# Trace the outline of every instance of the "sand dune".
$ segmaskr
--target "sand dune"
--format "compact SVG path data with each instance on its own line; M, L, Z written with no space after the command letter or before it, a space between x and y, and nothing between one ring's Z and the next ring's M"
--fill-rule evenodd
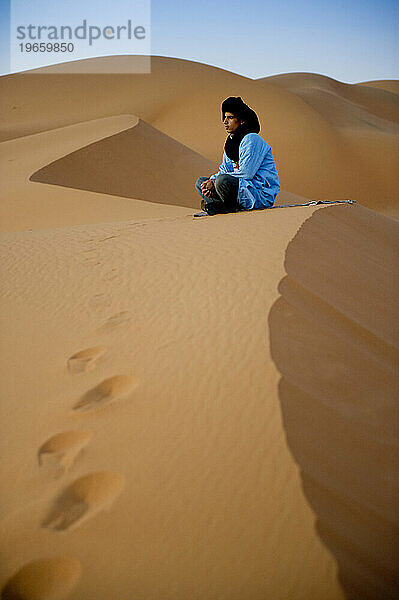
M300 467L305 493L317 516L317 528L322 540L338 560L340 580L348 598L392 600L398 597L397 567L399 555L399 502L398 487L399 463L397 455L399 423L397 400L398 396L399 333L397 325L398 280L391 275L397 271L399 251L399 229L395 223L361 208L333 207L315 213L300 229L288 246L285 263L287 275L278 285L281 295L270 311L271 353L282 375L279 390L288 443ZM350 273L350 279L343 285L346 273ZM316 238L318 252L313 251Z
M278 373L268 355L267 312L277 297L277 283L284 275L284 249L302 222L316 210L312 207L217 217L196 221L191 216L125 221L111 224L3 234L2 306L3 354L7 347L8 366L2 365L3 397L13 397L2 426L14 435L3 438L3 478L14 482L2 496L3 539L15 552L2 558L2 583L31 560L60 555L75 556L82 566L81 581L69 597L124 598L240 598L245 597L342 598L336 578L335 562L321 543L314 528L314 518L303 496L297 468L287 448L281 421L277 386ZM69 451L72 430L87 443L62 476L37 464L37 451L54 447L50 437L65 432L62 447ZM96 347L108 348L90 371L70 372L69 357ZM99 471L124 476L124 487L114 496L105 479L92 487L99 490L91 501L91 486L78 480ZM83 397L97 388L100 399L112 398L89 411L73 411ZM130 377L138 378L138 386L129 390ZM20 355L24 357L24 375L20 378ZM130 376L115 382L115 376Z
M395 81L347 85L316 74L293 74L254 81L206 65L154 57L151 75L21 74L0 78L0 102L6 118L0 150L3 165L0 245L3 259L0 281L2 428L0 447L2 482L0 587L2 600L118 599L131 600L266 600L392 600L398 597L398 418L396 405L399 344L397 322L398 223L360 205L314 206L249 212L193 219L193 207L200 205L193 188L195 178L216 170L224 140L217 103L229 94L240 94L260 112L264 137L272 144L283 186L277 203L297 203L316 196L350 196L391 215L397 208Z
M3 531L16 553L3 561L3 581L32 559L66 553L82 562L82 578L70 599L85 597L109 598L116 592L123 597L174 598L342 598L341 584L349 597L394 597L393 562L397 558L394 540L387 534L396 519L392 448L397 443L393 409L395 355L392 319L396 290L391 270L397 266L397 254L393 254L394 222L360 207L302 208L223 216L197 221L188 216L2 235L4 257L2 315L7 315L2 337L10 362L2 376L4 395L14 399L3 426L15 434L8 438L3 477L13 477L15 483L3 496ZM56 478L35 465L36 450L61 430L95 433L64 476ZM95 347L109 348L91 370L72 373L68 367L68 358ZM99 483L92 501L89 483L73 483L100 471L124 475L124 487ZM121 396L117 402L105 402L94 411L74 413L73 408L86 393L100 388L100 398ZM285 435L302 472L304 496L296 466L286 446ZM268 353L270 327L272 355L283 378L278 391L278 373ZM25 356L24 378L17 378L18 356ZM130 376L139 379L139 386L129 392ZM98 573L111 575L98 588ZM63 533L62 538L40 524L44 523ZM317 515L316 527L305 497ZM372 593L360 595L367 582ZM333 557L339 564L338 581ZM278 281L283 300L278 300Z
M218 171L218 164L204 158L178 142L140 120L134 127L86 146L46 166L31 175L31 181L58 185L108 194L119 197L129 197L148 201L194 208L198 206L198 195L194 188L194 183L200 174L211 174Z
M130 218L134 216L145 218L153 214L152 205L140 199L131 197L133 181L131 175L133 163L141 160L142 153L136 150L135 154L129 153L125 155L124 176L121 182L108 171L108 177L115 187L109 190L109 183L100 169L100 163L106 163L104 140L111 139L117 133L130 131L138 123L138 119L132 115L121 115L102 119L97 119L77 124L19 138L0 144L0 155L4 171L1 187L3 198L0 208L0 230L5 231L59 227L75 224L104 222ZM67 169L67 178L62 179L59 185L51 185L52 181L39 181L40 175L50 173L57 174L57 161L64 161L75 167L73 159L77 152L80 160L75 169ZM165 196L165 206L158 205L157 216L185 214L187 209L169 204ZM94 166L80 161L81 153L87 158L88 147L93 152L98 163ZM126 191L130 197L108 195L116 187L118 192ZM76 186L86 186L86 190L65 187L73 182L77 178ZM91 191L87 182L94 181L100 181L102 185L91 185ZM119 165L118 175L120 179L121 173ZM34 181L37 172L38 181ZM201 166L205 159L200 159ZM88 166L93 170L88 172Z
M53 129L47 132L20 137L0 144L0 156L7 173L2 182L3 201L0 207L0 231L12 231L58 227L75 224L98 223L130 218L145 218L187 214L187 208L199 207L199 198L193 186L198 176L211 174L217 171L218 164L208 160L185 146L131 115L120 115ZM278 198L278 204L303 202L307 199L282 190ZM152 203L157 203L156 211Z
M302 98L306 103L317 111L340 134L342 155L347 159L346 175L340 166L337 176L345 178L348 192L356 185L357 193L349 193L370 208L384 212L391 216L398 216L398 192L397 167L399 163L399 100L397 94L393 92L394 82L388 82L386 89L383 82L378 82L377 86L344 84L333 79L320 75L304 73L292 73L266 78L261 81L274 83ZM383 196L386 200L383 207L380 200Z
M335 102L342 108L347 104L347 112L352 111L353 125L359 126L356 119L362 122L360 115L364 118L377 117L376 122L389 131L391 125L390 122L399 123L399 104L396 94L381 86L375 86L346 84L325 76L311 73L292 73L263 78L262 81L276 84L299 95L314 106L326 118L334 121L335 114L329 115L329 99L331 104ZM369 124L374 126L374 118ZM389 123L382 123L385 119ZM349 125L349 120L345 123Z
M396 94L399 94L399 84L398 80L378 80L374 81L369 81L357 84L357 85L361 85L369 87L379 88L392 92Z
M220 162L225 133L220 124L219 104L227 95L240 95L257 110L262 124L262 133L273 148L283 190L313 199L352 197L368 207L393 214L397 209L397 174L391 167L398 162L398 99L390 91L369 86L348 85L315 75L310 76L311 83L317 82L319 92L311 88L312 103L295 89L282 84L290 75L262 80L253 80L213 67L179 59L151 57L151 74L53 74L50 67L40 70L35 75L23 73L2 77L0 83L0 104L4 118L1 128L3 140L117 114L133 114L213 162ZM370 156L370 148L374 149L379 161L379 176L375 180L365 157ZM309 75L300 74L296 79L308 87ZM117 70L120 61L128 61L128 57L112 57ZM46 91L46 103L41 102L44 87ZM103 59L91 59L94 65ZM69 82L66 96L65 81Z

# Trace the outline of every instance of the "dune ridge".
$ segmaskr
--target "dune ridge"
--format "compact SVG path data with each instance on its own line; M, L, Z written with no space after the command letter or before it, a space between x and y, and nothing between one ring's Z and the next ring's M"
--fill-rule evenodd
M364 125L373 125L377 128L377 123L388 133L390 129L390 122L399 123L399 104L395 93L384 87L385 83L387 87L391 87L394 82L382 82L378 85L374 86L367 84L345 84L327 76L309 73L292 73L263 78L262 81L276 84L300 96L311 105L327 119L341 127L346 126L359 127L358 121ZM332 111L334 101L339 104L340 110ZM342 118L346 116L347 120L340 123L337 117ZM369 121L364 121L367 114ZM347 103L347 110L343 109Z
M42 229L67 226L75 224L105 222L134 217L145 218L153 214L153 209L148 202L131 197L132 184L128 165L134 161L129 155L125 162L125 171L123 181L115 184L121 193L121 186L129 193L130 197L114 196L111 202L104 185L110 185L103 174L98 175L98 163L105 160L103 153L106 149L107 139L120 132L128 132L138 124L138 118L133 115L119 115L102 119L95 119L80 123L22 137L0 144L0 154L3 165L7 165L7 176L2 179L1 189L5 198L0 207L0 230L5 231L20 231L28 229ZM91 177L102 179L102 185L99 192L91 190L77 189L63 185L68 184L75 178L84 188L86 180L91 181L84 164L79 162L76 170L68 170L67 181L61 180L57 186L44 182L36 182L31 179L37 172L46 172L46 165L51 171L60 161L66 167L75 155L87 157L87 147L93 148L97 162ZM186 209L165 204L158 206L157 215L185 214ZM135 160L140 162L140 152ZM113 176L107 169L108 176ZM119 169L118 176L122 175Z
M360 207L350 211L340 206L317 212L303 224L287 248L285 264L287 275L279 284L280 297L270 311L271 354L282 376L279 391L288 443L299 465L305 493L317 516L317 529L323 541L335 556L339 565L339 577L347 598L392 599L398 597L397 567L399 556L398 480L399 464L397 457L399 416L397 411L399 348L396 308L399 294L398 280L393 277L398 265L398 224ZM346 269L351 275L346 285L338 285ZM315 235L318 240L318 253L311 252ZM330 251L334 239L334 254Z
M218 170L218 164L208 160L144 122L140 120L132 128L92 143L41 168L30 176L31 181L109 194L116 196L193 208L198 205L197 195L193 184L200 173L212 173Z
M368 81L356 84L359 85L363 85L369 87L381 88L399 95L399 84L398 80L371 80L373 81Z

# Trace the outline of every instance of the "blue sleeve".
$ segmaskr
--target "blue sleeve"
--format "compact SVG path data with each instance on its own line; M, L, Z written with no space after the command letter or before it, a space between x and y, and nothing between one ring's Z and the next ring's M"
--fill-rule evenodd
M264 140L255 134L247 134L243 139L240 145L239 154L239 168L230 174L236 177L249 180L253 178L258 170L264 159L265 153L265 145Z
M233 168L231 164L228 161L226 153L224 151L223 156L222 163L219 167L219 172L215 174L211 176L210 175L210 179L214 179L220 174L232 174Z

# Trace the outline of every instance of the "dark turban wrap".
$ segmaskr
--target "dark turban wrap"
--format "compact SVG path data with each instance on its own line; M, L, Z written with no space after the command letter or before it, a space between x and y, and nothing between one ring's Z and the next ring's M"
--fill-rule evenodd
M244 136L249 133L259 133L260 129L259 121L255 111L251 109L248 105L244 103L241 97L230 97L222 102L222 115L224 120L226 112L230 112L235 115L238 119L245 122L241 125L240 125L234 134L228 136L226 140L224 149L227 156L235 162L238 162L239 156L239 145Z

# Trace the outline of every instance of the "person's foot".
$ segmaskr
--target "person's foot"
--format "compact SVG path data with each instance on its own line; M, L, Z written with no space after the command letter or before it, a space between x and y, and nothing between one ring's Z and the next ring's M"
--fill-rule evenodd
M225 214L229 212L225 207L223 203L219 201L212 201L207 202L203 199L201 202L201 207L203 212L207 213L209 216L213 216L217 214Z
M209 216L207 212L206 211L203 211L196 213L192 216L197 217Z
M202 212L204 212L208 215L214 215L215 213L212 208L213 203L212 202L208 202L204 199L203 198L201 202L201 206Z

